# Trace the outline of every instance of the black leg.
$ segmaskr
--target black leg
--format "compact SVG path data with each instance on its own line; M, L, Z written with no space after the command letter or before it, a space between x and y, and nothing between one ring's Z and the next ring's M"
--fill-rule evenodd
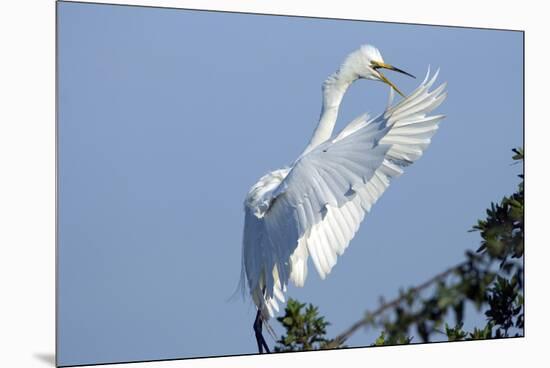
M263 324L260 310L258 310L253 327L258 347L259 353L262 354L264 349L268 353L270 353L270 351L264 338L263 339L262 330L262 324Z
M261 338L262 340L262 328L261 315L260 310L258 310L253 327L254 330L259 352L261 355L263 352L263 348Z

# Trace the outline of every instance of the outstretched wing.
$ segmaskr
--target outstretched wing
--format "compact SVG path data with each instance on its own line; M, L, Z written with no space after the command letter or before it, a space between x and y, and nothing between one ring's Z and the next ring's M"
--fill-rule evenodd
M313 263L321 278L325 278L349 244L365 215L389 185L390 179L403 173L402 168L417 160L423 153L443 116L439 115L427 116L445 99L444 84L429 92L437 76L437 72L428 82L428 76L412 94L370 121L364 116L354 120L335 137L323 143L298 159L285 177L271 193L267 210L260 217L250 209L246 208L243 253L243 266L255 305L261 308L265 317L271 317L278 308L275 297L284 301L283 293L290 278L298 287L303 285L307 275L307 261L310 255Z

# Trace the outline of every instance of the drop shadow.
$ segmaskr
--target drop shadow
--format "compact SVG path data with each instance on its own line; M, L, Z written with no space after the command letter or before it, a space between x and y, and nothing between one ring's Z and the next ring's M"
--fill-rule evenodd
M56 363L55 354L49 353L35 353L34 356L37 360L41 361L50 365L50 366L55 367L56 365Z

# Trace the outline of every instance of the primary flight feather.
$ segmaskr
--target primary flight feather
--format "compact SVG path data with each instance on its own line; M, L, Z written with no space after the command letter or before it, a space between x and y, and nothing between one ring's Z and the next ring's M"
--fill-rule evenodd
M261 334L262 321L273 317L279 309L277 300L284 302L284 295L289 281L300 287L304 285L308 272L309 258L322 279L328 275L355 235L364 217L389 185L391 180L403 173L403 168L416 161L427 147L443 115L429 115L446 98L445 83L431 90L438 73L431 77L428 72L424 81L408 96L404 96L379 69L387 69L411 75L384 62L378 49L370 45L364 45L349 55L336 73L330 76L323 85L323 105L319 123L307 147L292 165L266 174L251 188L245 200L245 220L243 240L241 286L248 290L258 310L254 325L259 351L269 350ZM371 120L366 114L355 119L337 134L333 132L342 98L351 84L360 78L380 81L390 86L390 100L384 112ZM402 100L392 106L393 90L403 96Z

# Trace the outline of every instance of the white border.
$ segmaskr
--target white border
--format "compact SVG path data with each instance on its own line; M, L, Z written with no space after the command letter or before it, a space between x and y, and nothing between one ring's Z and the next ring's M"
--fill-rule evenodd
M496 9L492 1L461 1L460 5L447 4L435 1L391 1L387 2L377 1L318 1L262 0L258 1L196 0L126 0L104 1L84 0L79 2L97 3L128 4L150 6L158 6L176 8L201 9L291 15L301 15L334 18L357 19L415 23L438 24L491 28L522 29L523 23L518 22L518 14L502 12L502 3ZM487 17L487 13L495 15L495 9L499 12L497 17ZM465 8L476 9L468 12L466 17L464 13ZM441 17L441 12L445 12L445 18Z
M52 367L43 356L52 356L54 349L54 284L55 136L54 95L55 5L52 0L13 0L2 2L0 13L0 171L0 276L2 301L0 305L0 367ZM526 296L526 338L508 340L349 350L311 353L278 354L267 357L254 356L115 365L119 367L215 367L229 366L250 367L273 367L303 365L332 365L373 366L377 364L437 367L452 367L496 365L510 366L526 364L546 349L549 306L547 292L549 245L544 235L547 213L542 210L549 205L545 189L549 187L545 174L548 170L546 140L549 124L545 98L548 94L548 24L542 2L473 1L465 0L451 4L441 0L339 1L258 0L254 2L243 0L133 1L108 1L117 3L311 16L514 29L526 29L526 145L527 149L526 182L527 201ZM471 63L464 68L491 68L486 65L475 65L475 55L471 55ZM483 86L483 80L471 88L484 88L490 93L491 86Z

